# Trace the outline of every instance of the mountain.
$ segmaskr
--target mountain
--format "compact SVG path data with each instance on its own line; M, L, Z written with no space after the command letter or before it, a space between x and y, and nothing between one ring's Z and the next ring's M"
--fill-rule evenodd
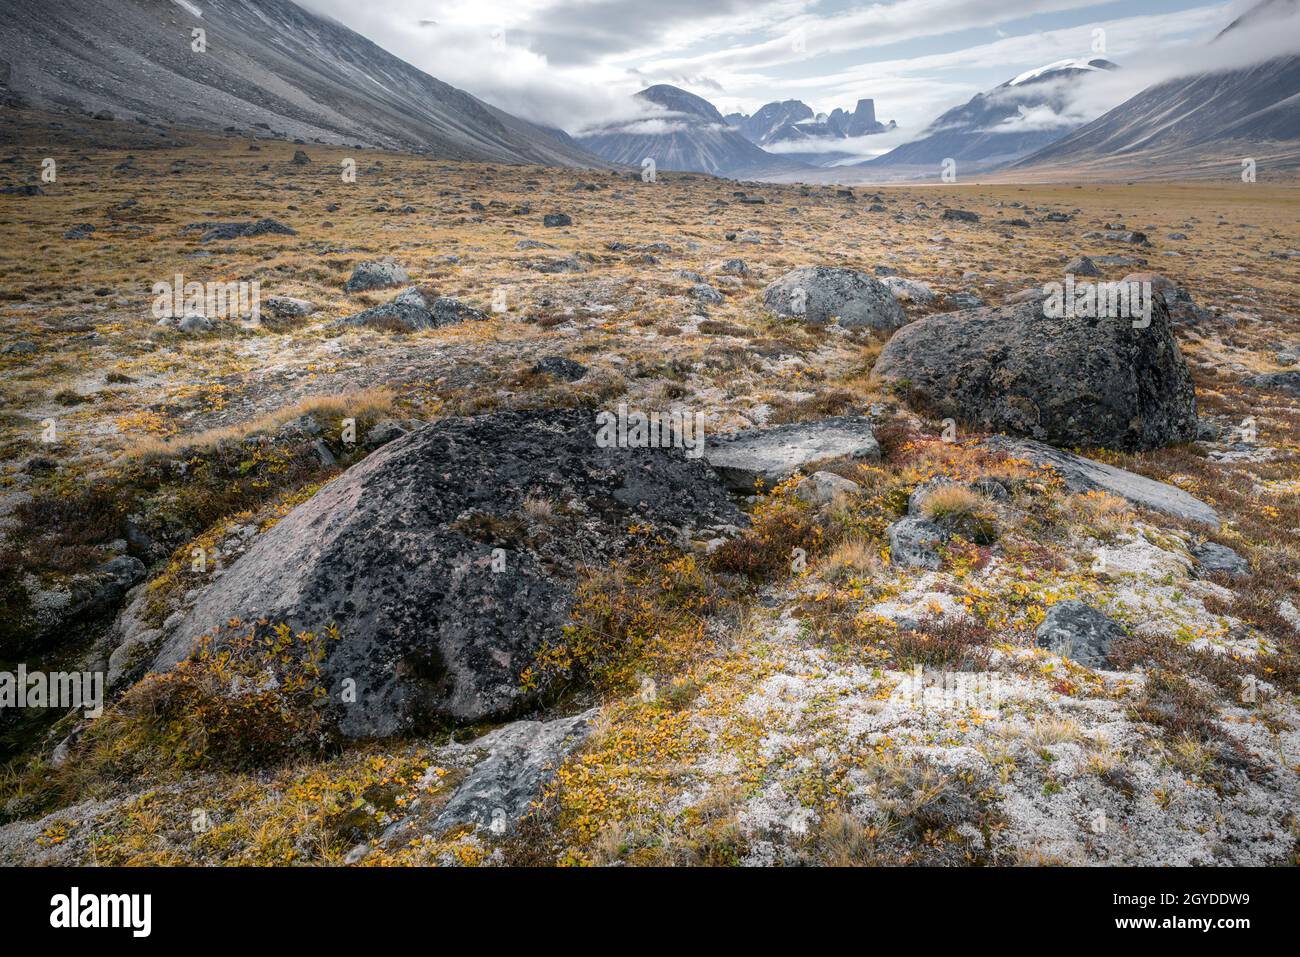
M659 84L640 91L635 97L648 109L644 115L632 120L611 125L574 137L580 146L611 162L640 166L644 158L654 159L657 169L700 172L736 178L751 178L803 168L801 163L768 153L731 127L715 107L705 99L674 86Z
M413 150L451 159L555 165L604 166L564 137L491 106L423 72L337 22L308 11L287 0L203 0L201 6L179 0L60 0L56 3L0 0L0 80L7 76L3 99L47 110L107 111L117 118L203 129L282 132L289 138ZM205 50L193 49L192 30L204 29Z
M855 153L834 149L834 141L886 132L897 127L893 120L887 125L877 122L873 99L860 99L852 113L836 107L830 114L814 114L813 110L798 99L769 103L750 116L738 113L729 114L725 119L727 123L755 144L765 148L781 144L778 155L814 166L831 166L853 157ZM801 143L807 150L798 149Z
M1029 154L1068 134L1072 124L1062 118L1079 84L1101 72L1117 69L1115 64L1105 59L1066 59L1021 74L939 116L919 138L859 165L873 167L899 167L924 168L929 176L946 159L953 158L964 171L997 167Z
M766 104L752 115L747 117L740 113L730 114L725 118L726 122L753 143L761 146L771 141L773 136L786 126L814 118L813 110L799 100L787 100Z
M1226 166L1234 172L1244 157L1253 157L1260 166L1295 169L1300 166L1300 55L1286 55L1238 69L1199 73L1153 85L1069 135L1013 165L1015 169L1048 170L1068 165L1071 169L1132 177L1179 175L1222 175ZM1300 0L1270 0L1249 10L1223 30L1209 46L1226 40L1250 42L1240 31L1276 31L1284 22L1290 30L1300 26Z

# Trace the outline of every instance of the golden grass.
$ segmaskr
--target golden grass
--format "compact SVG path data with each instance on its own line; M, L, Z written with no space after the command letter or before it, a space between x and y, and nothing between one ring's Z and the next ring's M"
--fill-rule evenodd
M359 419L380 416L390 411L396 396L394 390L383 387L371 387L341 395L308 397L249 421L206 430L191 436L180 436L171 441L150 436L135 441L121 453L124 460L148 460L179 457L210 450L222 445L239 442L251 435L267 432L305 415L314 417L321 425L340 429L345 418Z

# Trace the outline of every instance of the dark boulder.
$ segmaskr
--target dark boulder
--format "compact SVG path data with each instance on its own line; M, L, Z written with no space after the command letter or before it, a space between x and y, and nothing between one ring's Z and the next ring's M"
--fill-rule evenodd
M1197 418L1192 380L1173 335L1169 315L1162 299L1154 297L1149 325L1137 329L1129 318L1047 317L1040 301L925 316L900 329L885 346L874 368L874 376L896 385L910 405L938 417L950 417L981 430L1024 435L1062 446L1100 446L1131 451L1195 439Z
M630 543L633 525L671 530L742 523L744 519L706 465L676 449L599 447L591 410L559 409L510 412L437 421L386 445L338 477L266 532L169 627L152 668L163 671L190 655L203 635L213 635L217 648L229 638L231 618L317 631L335 623L341 637L328 644L322 671L328 686L327 722L349 737L391 736L446 718L472 722L521 710L544 689L524 689L522 676L546 641L558 639L570 615L578 566L606 564ZM553 503L543 519L525 509L525 500ZM355 702L342 693L354 686Z
M451 325L466 321L480 321L490 318L487 314L454 298L437 296L418 287L413 287L402 292L390 302L338 320L339 325L366 326L395 331L418 331Z
M1058 602L1050 607L1045 618L1035 632L1037 645L1089 668L1102 669L1109 667L1108 655L1112 644L1126 635L1122 627L1112 619L1083 602L1072 599Z

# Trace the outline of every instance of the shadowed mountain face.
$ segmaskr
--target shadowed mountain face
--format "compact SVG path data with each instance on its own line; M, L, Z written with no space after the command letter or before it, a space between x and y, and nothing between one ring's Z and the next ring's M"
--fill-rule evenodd
M1104 58L1086 61L1066 60L1023 74L942 114L922 137L859 165L872 167L911 166L934 168L950 157L966 168L989 168L1020 158L1066 135L1071 128L1068 121L1052 122L1035 121L1036 114L1058 117L1069 104L1075 87L1098 73L1118 68Z
M279 131L292 138L413 150L451 159L556 165L603 165L560 134L516 118L420 71L338 23L309 12L287 0L205 0L201 7L167 0L64 0L0 0L0 82L6 83L5 98L40 108L106 111L116 118L208 129L233 127L237 132ZM205 31L199 45L194 29Z
M1300 56L1284 56L1239 69L1197 74L1152 86L1046 148L1014 165L1018 168L1105 166L1132 175L1203 174L1235 166L1242 158L1251 157L1275 167L1300 167ZM1300 29L1300 3L1295 0L1268 0L1239 17L1215 38L1215 43L1240 29L1276 21L1277 29Z
M753 177L803 168L798 162L769 154L731 127L715 107L703 98L669 85L660 84L636 93L637 98L660 109L653 114L576 137L580 145L606 160L638 166L647 158L653 159L658 169L707 173L740 178Z

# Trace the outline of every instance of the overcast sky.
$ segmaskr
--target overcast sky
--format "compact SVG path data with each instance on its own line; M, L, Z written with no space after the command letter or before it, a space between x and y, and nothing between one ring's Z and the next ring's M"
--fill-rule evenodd
M1026 70L1068 57L1105 57L1125 67L1094 88L1078 109L1096 116L1166 74L1204 63L1203 45L1254 0L1121 0L1104 4L1073 0L889 0L874 3L839 0L329 0L297 0L301 4L336 19L431 74L515 114L573 132L631 114L630 95L651 83L671 83L706 97L723 112L750 112L772 100L798 98L818 112L852 108L859 98L874 98L878 119L899 122L895 142L912 137L941 112Z

